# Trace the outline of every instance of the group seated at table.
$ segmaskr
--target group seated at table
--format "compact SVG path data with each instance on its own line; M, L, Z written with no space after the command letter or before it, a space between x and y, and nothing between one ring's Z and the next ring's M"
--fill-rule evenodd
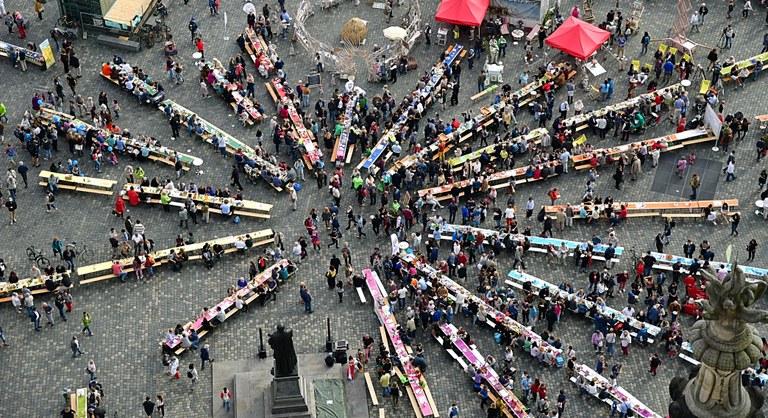
M60 287L63 289L68 289L72 287L72 283L69 271L63 266L59 264L54 268L50 263L41 271L36 267L32 267L31 276L24 279L20 279L15 271L10 271L7 281L0 281L0 302L4 302L10 300L4 296L21 293L23 295L27 293L36 294L55 291Z
M158 102L157 97L164 96L164 90L161 84L143 71L143 69L136 66L133 67L127 63L123 61L121 57L116 55L112 63L103 63L101 73L105 76L133 94L138 99L139 103L148 103L153 99Z
M203 307L198 317L184 325L179 324L173 329L169 329L160 343L164 352L178 355L189 349L198 349L200 340L216 327L220 325L233 314L239 311L248 311L249 305L258 300L263 307L269 298L276 297L276 293L281 285L296 271L296 267L290 260L282 259L275 264L258 272L252 271L249 279L241 277L232 285L227 288L227 296L213 308Z
M234 104L235 111L238 116L240 121L244 124L250 120L254 122L258 122L266 112L259 102L248 98L252 93L247 90L244 81L248 80L253 83L252 77L245 73L245 60L239 53L238 56L230 59L229 66L227 70L219 60L214 58L212 62L208 62L201 64L200 75L200 79L204 81L214 90L223 97L228 104Z

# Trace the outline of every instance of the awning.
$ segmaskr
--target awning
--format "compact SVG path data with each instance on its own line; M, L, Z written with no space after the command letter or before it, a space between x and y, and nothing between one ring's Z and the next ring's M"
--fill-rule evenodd
M481 25L487 10L489 6L490 0L443 0L439 7L434 20L459 25L476 27Z
M603 43L609 39L610 33L574 17L569 17L562 25L545 40L546 44L578 59L585 60L591 56Z

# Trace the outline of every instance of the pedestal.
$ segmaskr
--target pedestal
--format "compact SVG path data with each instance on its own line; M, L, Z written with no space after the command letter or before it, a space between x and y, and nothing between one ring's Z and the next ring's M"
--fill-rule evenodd
M307 417L311 416L307 405L302 394L298 376L288 376L284 377L275 377L271 384L272 404L271 413L277 417L281 415L293 417Z

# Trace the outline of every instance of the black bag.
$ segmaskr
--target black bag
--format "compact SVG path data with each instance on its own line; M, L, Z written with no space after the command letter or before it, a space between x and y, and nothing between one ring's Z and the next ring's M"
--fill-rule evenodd
M193 375L191 371L187 371L187 377L189 378L193 378Z

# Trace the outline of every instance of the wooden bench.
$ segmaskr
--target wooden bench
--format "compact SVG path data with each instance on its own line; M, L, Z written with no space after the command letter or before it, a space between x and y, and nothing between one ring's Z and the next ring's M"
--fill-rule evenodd
M266 88L273 100L276 104L280 104L281 103L279 99L279 98L271 85L271 83L267 82L268 83L264 83L266 87Z
M369 394L371 398L373 406L378 406L379 404L375 388L374 387L369 372L365 372L364 375Z
M154 155L150 155L147 157L151 160L165 164L172 166L176 166L174 162L164 157ZM190 167L186 165L182 164L182 170L185 171L189 171Z
M366 302L366 298L362 287L357 287L356 290L361 304L365 304Z
M661 212L628 212L627 214L627 218L638 217L648 217L661 216Z
M103 195L110 196L114 193L112 191L102 190L79 186L75 186L64 184L59 183L57 185L59 189L63 189L68 190L84 192ZM47 180L39 181L39 185L47 188L49 184L48 184Z

